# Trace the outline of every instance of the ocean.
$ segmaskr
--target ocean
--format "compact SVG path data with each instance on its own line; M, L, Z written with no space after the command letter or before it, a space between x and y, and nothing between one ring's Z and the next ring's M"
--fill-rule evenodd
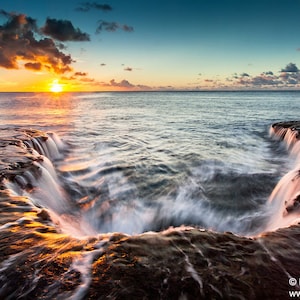
M286 295L292 290L298 291L298 275L289 269L288 253L283 255L279 238L267 238L280 233L292 245L292 254L300 247L294 236L298 220L297 201L291 203L291 197L297 195L298 185L290 192L287 176L297 165L297 153L291 150L293 142L283 142L285 132L280 135L271 125L277 122L298 120L300 92L114 92L49 94L45 93L0 93L0 156L1 160L0 253L0 299L243 299L257 299L257 295L263 295L266 299ZM270 272L276 275L276 280L263 282ZM278 243L278 251L270 250L267 243ZM283 281L271 290L266 290L279 278ZM297 285L290 282L291 278L296 280Z

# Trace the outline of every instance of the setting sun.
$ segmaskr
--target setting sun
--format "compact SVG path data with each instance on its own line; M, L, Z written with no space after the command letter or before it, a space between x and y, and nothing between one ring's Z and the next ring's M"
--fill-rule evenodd
M63 91L63 85L58 82L58 80L53 80L52 85L51 83L50 91L54 93L58 93Z

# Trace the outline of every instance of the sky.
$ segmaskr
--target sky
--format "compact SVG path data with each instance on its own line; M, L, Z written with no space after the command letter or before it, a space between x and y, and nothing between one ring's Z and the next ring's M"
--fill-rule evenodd
M1 0L0 7L0 91L48 91L58 86L65 91L97 91L188 90L283 90L300 88L300 0L154 0L150 1L132 0L106 0L100 1L54 0L50 1L32 0Z

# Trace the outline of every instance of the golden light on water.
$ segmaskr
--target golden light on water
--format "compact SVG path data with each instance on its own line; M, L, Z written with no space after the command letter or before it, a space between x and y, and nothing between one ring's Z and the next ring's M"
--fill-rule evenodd
M60 81L56 80L53 80L53 81L50 86L50 91L54 93L59 93L63 91L63 85L58 82Z

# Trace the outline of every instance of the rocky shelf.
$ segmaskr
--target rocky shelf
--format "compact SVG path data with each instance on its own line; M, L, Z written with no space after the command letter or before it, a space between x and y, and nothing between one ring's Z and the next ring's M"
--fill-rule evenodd
M5 188L4 181L13 181L17 175L35 166L33 162L42 158L29 147L27 141L36 138L47 141L47 135L41 132L10 129L0 132L0 170L1 174L0 207L0 299L65 299L69 297L76 299L289 299L289 291L298 291L300 287L289 280L292 278L299 279L300 226L296 225L270 232L254 238L248 238L228 233L219 233L199 228L187 227L171 228L162 232L150 232L132 236L119 233L101 234L80 240L58 232L45 209L36 207L24 196L13 195ZM275 130L282 128L300 131L300 121L278 123L272 125Z

